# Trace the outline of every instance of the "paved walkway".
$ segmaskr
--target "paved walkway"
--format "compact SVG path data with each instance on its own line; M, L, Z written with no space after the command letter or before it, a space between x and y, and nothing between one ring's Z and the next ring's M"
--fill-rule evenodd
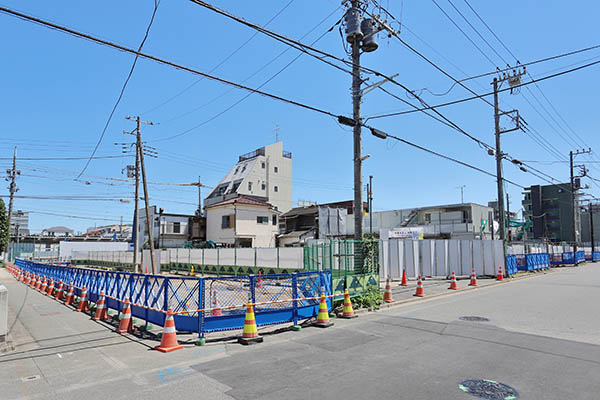
M14 280L6 271L0 269L0 282L9 288L10 325L16 351L0 355L0 399L146 399L196 398L227 399L292 399L363 398L472 399L458 388L459 381L472 378L494 379L517 388L523 399L597 399L600 388L600 321L597 310L600 299L600 264L589 264L581 267L560 269L553 272L494 286L423 299L377 312L363 314L355 320L336 320L333 327L325 329L312 328L266 336L264 344L246 347L228 341L211 343L204 347L187 346L182 350L164 354L150 350L157 342L149 338L115 334L109 325L92 321L89 316L78 313ZM488 322L459 321L460 316L488 317Z

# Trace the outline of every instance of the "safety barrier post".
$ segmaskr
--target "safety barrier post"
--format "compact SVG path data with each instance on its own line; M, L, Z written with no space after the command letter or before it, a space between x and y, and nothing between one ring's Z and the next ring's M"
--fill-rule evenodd
M293 325L291 329L294 331L298 331L301 330L301 326L298 323L298 300L294 300L292 303L293 309ZM299 299L298 292L298 284L297 273L292 273L292 299Z
M145 321L144 330L147 331L148 327L148 309L147 307L149 306L148 302L149 296L149 292L148 288L149 282L147 275L144 278L144 302L145 310L144 308Z
M250 301L253 303L255 303L255 276L253 275L249 275L249 279L250 297L251 295Z
M121 302L122 286L122 275L121 273L117 273L116 278L116 282L117 292L115 296L118 299L117 304L117 309L119 316L122 310Z
M164 278L163 283L164 288L164 292L163 309L165 312L168 311L169 307L168 286L169 288L169 278Z
M198 328L198 338L195 344L201 346L205 345L204 322L204 312L197 312ZM205 278L200 278L198 285L198 309L204 309L204 305L205 305L203 293L204 293L204 282Z

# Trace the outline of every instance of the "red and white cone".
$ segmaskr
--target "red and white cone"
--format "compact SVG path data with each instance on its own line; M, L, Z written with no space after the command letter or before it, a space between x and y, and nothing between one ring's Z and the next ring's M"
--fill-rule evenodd
M499 281L503 281L504 279L502 271L502 267L500 265L499 267L496 280Z
M470 282L468 286L478 286L477 281L475 270L473 268L472 272Z
M389 276L388 276L386 280L386 284L384 294L384 301L387 303L392 303L396 301L392 298L391 284L391 280Z
M417 286L415 294L412 296L421 297L425 297L425 295L423 287L422 280L421 276L419 276L417 282Z
M100 296L96 304L96 311L95 315L92 319L97 321L98 320L104 320L108 319L106 304L105 297L103 292L100 292Z
M48 285L48 284L45 277L43 277L42 282L40 289L41 294L42 293L45 293L47 289Z
M120 315L119 327L116 330L117 333L134 333L133 323L130 304L129 299L126 299L124 303L124 307Z
M24 283L25 285L29 285L31 279L30 274L29 272L26 272L24 280Z
M406 271L407 270L403 269L402 277L400 286L407 286L408 284L407 282Z
M41 290L42 280L40 275L38 275L36 281L34 288L37 290Z
M46 295L48 296L52 296L55 288L54 282L52 278L50 278L50 282L47 289Z
M222 316L222 309L221 311L220 305L217 298L217 294L216 291L213 291L213 295L212 304L211 316Z
M62 281L63 280L60 280L56 291L55 298L58 300L62 300L62 299L64 295L64 285Z
M172 311L173 310L169 309L166 315L163 329L161 338L161 342L160 346L156 346L154 349L165 353L169 352L183 348L183 346L178 344L176 333L176 329Z
M456 279L455 273L454 270L451 274L451 280L449 290L459 290Z
M65 305L69 305L73 304L74 300L74 292L73 285L71 284L69 284L65 301Z
M87 291L85 287L83 287L82 290L81 295L77 309L78 312L85 312L89 310L89 302L87 296Z

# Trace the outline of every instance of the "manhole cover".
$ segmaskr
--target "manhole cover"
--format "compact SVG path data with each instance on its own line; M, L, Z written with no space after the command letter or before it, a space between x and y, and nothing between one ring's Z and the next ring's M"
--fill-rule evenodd
M492 380L482 379L478 379L476 380L465 380L458 385L460 389L467 393L477 397L489 400L508 400L517 399L519 396L518 392L513 388L507 385Z
M474 316L463 316L459 317L459 320L475 322L489 322L489 319L484 317Z

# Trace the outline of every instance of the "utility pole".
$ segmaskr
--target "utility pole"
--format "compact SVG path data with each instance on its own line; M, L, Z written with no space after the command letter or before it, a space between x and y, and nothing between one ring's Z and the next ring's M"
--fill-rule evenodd
M512 88L518 88L521 84L521 76L526 72L524 68L518 71L514 69L512 74L503 74L502 78L495 77L492 82L494 94L494 114L496 150L495 148L497 180L497 193L500 229L499 234L499 239L505 243L506 237L505 211L504 206L504 196L502 170L502 160L504 156L501 150L501 134L521 129L521 119L518 110L502 111L499 108L499 101L498 96L499 84L507 80L513 94ZM511 128L506 129L502 129L500 123L501 116L508 116L515 125Z
M16 169L16 162L17 148L15 145L13 156L12 164L12 168L7 171L8 175L7 179L10 180L9 189L10 194L8 214L8 227L9 231L8 235L7 252L9 261L13 255L14 251L9 254L10 250L11 241L10 236L10 231L11 221L13 209L14 199L14 195L17 190L16 183L16 175L20 175L21 171Z
M157 273L155 261L153 234L153 222L150 218L149 205L149 199L148 188L146 178L144 158L141 135L141 123L149 125L153 125L153 123L148 121L142 122L139 115L135 119L131 117L127 116L126 119L136 121L136 147L137 151L136 158L136 171L137 169L137 163L138 157L141 168L145 205L146 223L149 237L150 251L152 274L156 274ZM137 208L136 211L136 218L140 218L137 215ZM135 179L139 182L139 177ZM137 243L137 236L136 241Z
M510 227L510 208L509 195L510 194L506 193L506 211L508 224L507 225L507 239L510 243L511 240Z
M137 135L136 134L135 153L135 163L134 170L135 186L134 209L134 218L132 230L132 238L134 243L133 258L134 272L136 273L140 272L139 265L139 196L140 170L140 166L139 147L137 141ZM123 134L127 134L134 135L134 133L124 131ZM128 174L128 178L132 176Z
M198 209L197 214L198 216L202 216L202 205L201 186L202 188L201 178L202 177L198 176Z
M578 245L579 238L577 226L578 216L579 211L577 201L577 192L578 188L575 187L575 178L580 178L586 175L585 165L583 168L583 174L580 176L574 176L574 160L576 156L582 154L591 153L591 147L587 150L577 150L576 152L570 151L570 183L571 199L572 203L571 206L572 210L573 238L574 253L576 253Z
M371 175L369 176L368 193L368 207L369 211L370 227L370 234L373 235L373 214L372 203L373 197L372 192L373 194L372 180L373 176Z
M591 247L592 254L592 258L593 258L593 254L595 250L594 235L593 216L593 206L591 201L589 204L590 224Z
M461 204L464 204L464 189L466 186L467 185L462 185L458 187L455 188L460 189L461 193Z
M351 41L352 73L352 90L353 112L353 119L355 124L353 128L354 166L354 236L355 240L362 240L363 234L363 226L362 181L362 162L361 158L362 144L361 129L362 131L361 106L362 97L361 92L360 55L362 35L355 35ZM351 0L352 9L360 10L361 0Z

